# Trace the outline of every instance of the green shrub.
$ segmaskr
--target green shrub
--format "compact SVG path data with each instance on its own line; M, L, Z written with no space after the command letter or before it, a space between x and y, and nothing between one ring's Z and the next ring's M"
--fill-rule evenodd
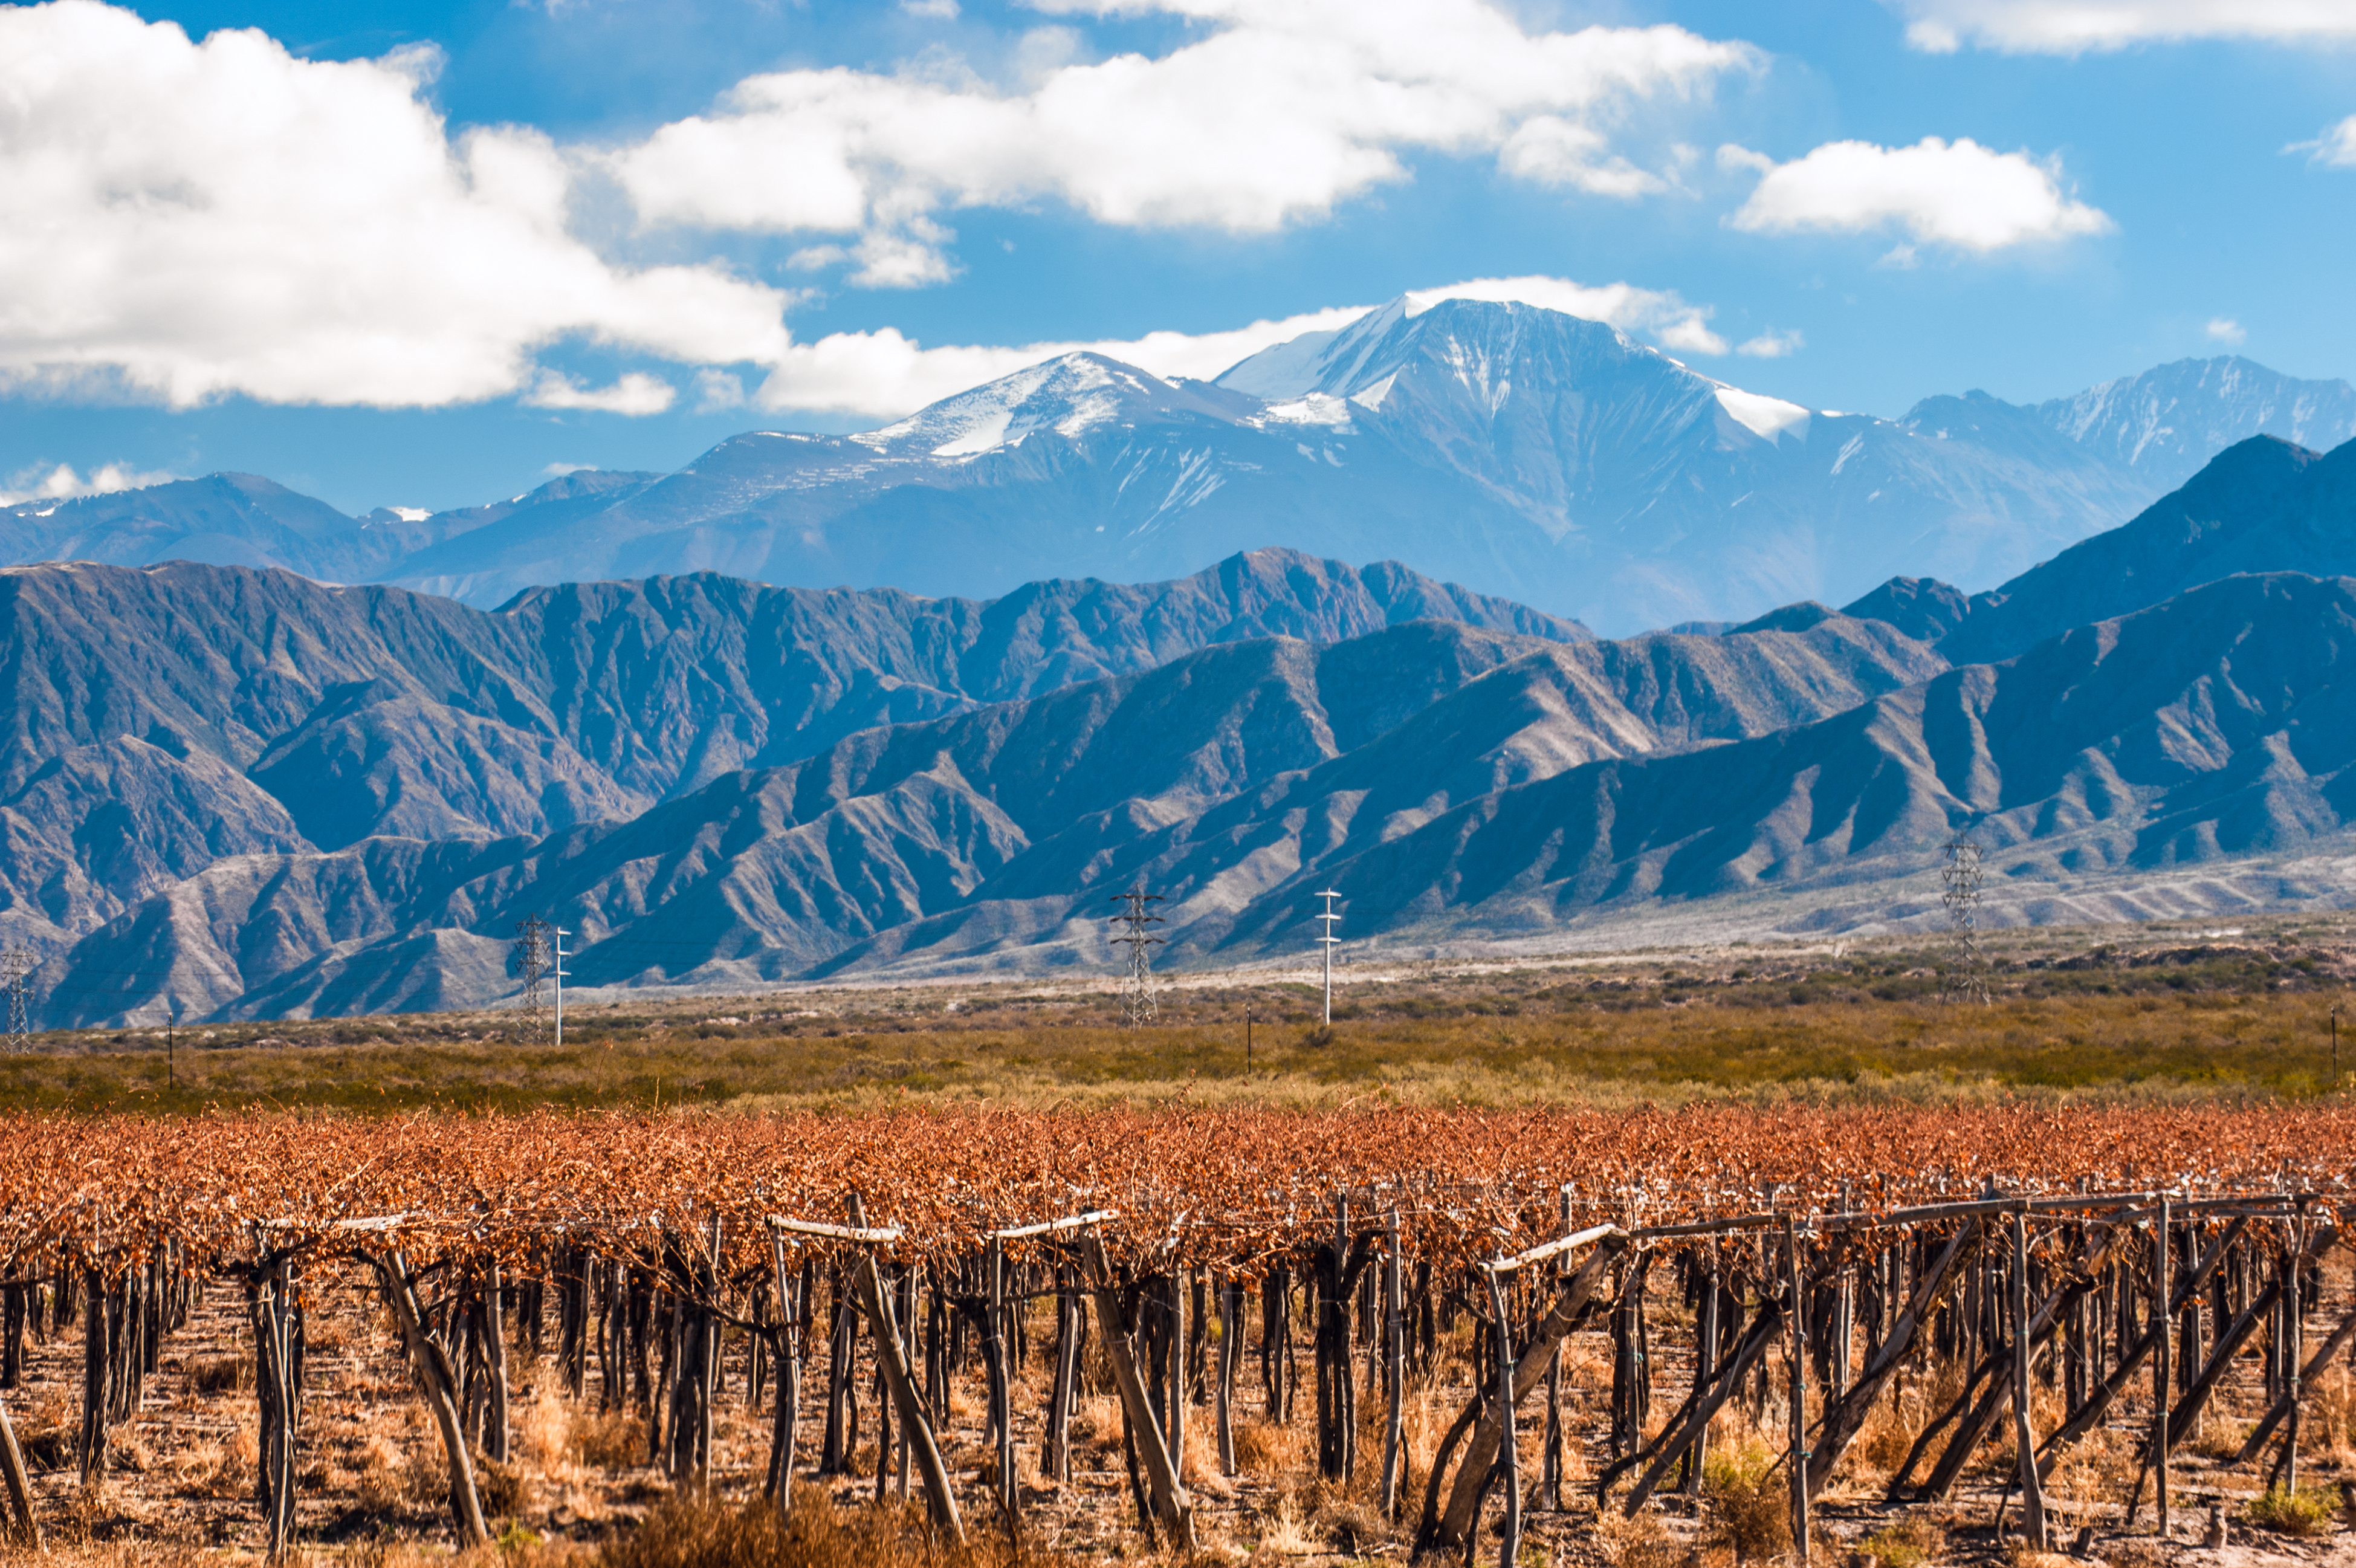
M2247 1505L2246 1517L2253 1525L2280 1533L2302 1537L2320 1536L2331 1532L2340 1506L2337 1496L2319 1488L2293 1489L2278 1485Z

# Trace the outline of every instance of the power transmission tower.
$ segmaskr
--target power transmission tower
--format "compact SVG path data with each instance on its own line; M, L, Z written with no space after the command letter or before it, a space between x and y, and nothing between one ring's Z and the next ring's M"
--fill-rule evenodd
M551 925L535 914L518 923L518 960L523 983L521 1000L525 1037L534 1044L545 1044L548 1037L547 980L554 966L552 961Z
M1942 993L1947 1002L1971 1001L1985 1004L1990 1002L1987 960L1977 941L1977 926L1984 873L1979 845L1959 833L1945 845L1947 860L1943 871L1943 903L1946 908L1951 939L1950 964Z
M1312 918L1323 922L1318 941L1323 950L1324 974L1323 1024L1329 1027L1332 1020L1332 990L1333 949L1340 944L1340 940L1333 934L1334 927L1343 917L1333 908L1333 900L1340 896L1335 890L1325 890L1314 895L1326 900L1323 913Z
M1148 927L1163 922L1150 908L1164 900L1162 896L1147 893L1141 885L1114 897L1112 901L1122 909L1113 919L1124 931L1112 939L1113 943L1129 947L1128 972L1122 990L1123 1026L1135 1029L1153 1022L1156 1013L1150 970L1150 949L1164 940L1150 933Z
M29 978L38 962L29 949L19 943L0 955L0 983L5 983L6 993L6 1040L9 1052L29 1051L30 1019Z

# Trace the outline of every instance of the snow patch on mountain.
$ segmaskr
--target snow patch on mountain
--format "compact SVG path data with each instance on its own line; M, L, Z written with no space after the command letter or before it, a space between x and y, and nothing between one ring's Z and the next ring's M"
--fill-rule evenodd
M1766 440L1779 443L1786 434L1804 442L1812 417L1809 410L1787 401L1719 385L1715 391L1715 397L1723 412L1737 424Z

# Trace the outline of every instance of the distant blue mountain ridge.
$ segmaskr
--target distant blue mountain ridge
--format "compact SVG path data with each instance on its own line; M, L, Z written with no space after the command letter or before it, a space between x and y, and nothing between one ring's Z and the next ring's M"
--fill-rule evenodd
M2356 391L2345 381L2297 381L2238 358L2183 361L2031 407L1978 393L1930 398L1896 421L1804 408L1716 381L1607 326L1520 304L1400 299L1343 328L1263 350L1209 382L1171 381L1095 354L1068 354L945 400L884 429L842 437L755 432L726 440L674 474L577 472L509 500L428 516L384 509L355 520L262 478L224 474L103 496L0 509L0 560L278 565L326 582L393 584L487 607L557 583L714 572L783 586L891 588L929 597L996 598L1032 580L1174 580L1244 551L1283 546L1325 560L1385 561L1616 636L1687 623L1741 623L1789 601L1846 602L1901 574L1983 592L2137 512L2236 441L2268 434L2321 451L2356 436Z

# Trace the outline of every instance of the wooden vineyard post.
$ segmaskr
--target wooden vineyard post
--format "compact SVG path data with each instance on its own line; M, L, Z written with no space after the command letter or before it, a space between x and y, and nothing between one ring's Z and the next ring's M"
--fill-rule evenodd
M1718 1236L1708 1237L1701 1303L1697 1316L1695 1389L1706 1389L1715 1375L1720 1337L1720 1281ZM1689 1496L1700 1494L1707 1460L1708 1430L1706 1425L1696 1433L1684 1460L1685 1469L1680 1490Z
M1496 1347L1496 1401L1499 1438L1497 1467L1505 1496L1499 1561L1500 1568L1516 1568L1522 1530L1517 1436L1515 1423L1515 1362L1512 1348L1511 1324L1504 1289L1504 1272L1493 1265L1485 1269L1494 1318L1493 1337Z
M1073 1266L1067 1258L1059 1257L1055 1265L1057 1323L1055 1369L1044 1444L1043 1468L1049 1478L1062 1485L1071 1479L1069 1429L1080 1364L1080 1345L1086 1320L1086 1305L1076 1286ZM1232 1464L1232 1452L1223 1448L1225 1462Z
M994 1235L989 1240L986 1255L989 1299L987 1326L984 1338L990 1380L991 1417L997 1445L999 1502L1009 1521L1017 1518L1018 1500L1012 1418L1011 1359L1003 1327L1006 1309L1005 1262L1002 1240Z
M767 1475L766 1490L781 1517L790 1512L801 1367L800 1302L797 1282L789 1270L782 1234L773 1229L770 1234L778 1320L775 1332L777 1388Z
M2043 1552L2049 1549L2042 1492L2036 1460L2036 1448L2031 1420L2031 1364L2034 1348L2028 1289L2028 1255L2025 1212L2016 1211L2011 1217L2012 1262L2010 1293L2013 1329L2012 1389L2019 1477L2022 1497L2024 1531L2031 1551ZM2162 1294L2159 1303L2164 1311L2167 1297Z
M2159 1316L2155 1350L2154 1410L2150 1462L2155 1471L2158 1534L2166 1539L2170 1530L2170 1498L2169 1466L2172 1346L2176 1337L2173 1315L2171 1223L2170 1202L2166 1196L2161 1197L2154 1234L2155 1312Z
M2308 1246L2308 1223L2302 1199L2286 1275L2282 1360L2285 1387L2283 1396L2290 1405L2281 1464L2284 1488L2292 1494L2297 1492L2302 1388L2301 1359L2304 1353L2302 1283L2303 1266Z
M258 1276L251 1314L256 1350L256 1391L260 1419L260 1496L265 1513L268 1558L281 1559L293 1546L296 1471L294 1448L300 1394L294 1361L297 1332L289 1265L284 1256L266 1260Z
M1386 1519L1397 1519L1402 1453L1404 1359L1404 1278L1398 1209L1392 1208L1387 1217L1385 1250L1383 1347L1386 1406L1385 1444L1380 1481L1379 1509Z
M103 1473L106 1460L109 1407L109 1372L112 1359L106 1299L108 1293L101 1275L94 1268L87 1271L83 1283L84 1304L84 1331L83 1402L80 1453L81 1484L86 1487Z
M875 1352L900 1419L905 1424L925 1484L928 1506L936 1525L960 1545L965 1541L965 1533L939 1449L907 1366L901 1338L894 1328L890 1300L884 1293L872 1254L862 1249L854 1273L854 1284L873 1328ZM864 1229L862 1203L855 1193L847 1201L851 1227Z
M1082 1259L1088 1286L1095 1301L1098 1328L1123 1407L1128 1429L1147 1470L1152 1509L1170 1531L1172 1544L1183 1552L1195 1550L1193 1501L1173 1467L1121 1323L1120 1307L1098 1239L1089 1232L1082 1243Z
M1231 1273L1222 1273L1218 1282L1221 1336L1215 1410L1218 1459L1222 1476L1232 1477L1238 1473L1234 1443L1233 1412L1234 1391L1240 1358L1240 1337L1243 1328L1241 1282Z
M425 1401L444 1443L451 1478L451 1504L461 1538L467 1547L487 1547L489 1541L456 1402L455 1378L441 1345L427 1332L404 1256L396 1250L372 1258Z
M1435 1455L1427 1485L1424 1514L1418 1531L1419 1551L1439 1545L1459 1547L1469 1540L1487 1477L1499 1457L1502 1431L1497 1412L1483 1415L1483 1398L1474 1395ZM1556 1304L1537 1326L1515 1369L1512 1392L1515 1401L1539 1385L1548 1360L1585 1311L1621 1246L1617 1227L1600 1226L1552 1242L1522 1259L1527 1262L1598 1242L1578 1270L1556 1284ZM1459 1441L1463 1446L1451 1482L1448 1474ZM1448 1489L1444 1511L1440 1501L1443 1485Z
M496 1262L486 1266L483 1278L483 1333L489 1373L489 1404L486 1450L489 1457L504 1464L509 1457L509 1383L501 1293L501 1273Z
M1165 1362L1166 1384L1163 1400L1167 1445L1173 1473L1183 1477L1187 1440L1189 1308L1189 1268L1183 1262L1174 1262L1169 1283L1169 1348ZM1345 1381L1348 1374L1346 1364L1342 1370Z
M1790 1300L1788 1316L1790 1369L1790 1480L1792 1528L1796 1563L1804 1568L1810 1563L1808 1457L1806 1447L1806 1345L1805 1304L1802 1290L1794 1219L1788 1212L1783 1219L1786 1283Z
M38 1552L46 1548L33 1506L31 1485L23 1453L6 1410L5 1397L0 1397L0 1481L5 1481L9 1510L7 1536Z
M1549 1361L1546 1374L1545 1412L1542 1427L1541 1472L1538 1493L1548 1511L1563 1511L1562 1488L1565 1434L1563 1427L1561 1398L1563 1375L1563 1358L1558 1349ZM1574 1194L1571 1187L1566 1184L1559 1191L1560 1233L1568 1235L1572 1230ZM1567 1266L1567 1262L1556 1271L1559 1274Z

